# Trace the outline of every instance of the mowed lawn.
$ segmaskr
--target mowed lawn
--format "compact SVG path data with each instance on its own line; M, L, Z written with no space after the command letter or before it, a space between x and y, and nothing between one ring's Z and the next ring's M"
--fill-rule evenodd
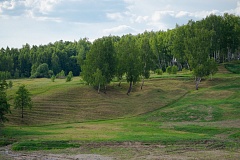
M71 148L83 146L87 144L96 144L95 149L90 148L94 152L102 154L113 154L117 151L107 147L104 151L96 150L100 145L108 143L113 144L130 142L134 143L138 142L147 145L157 144L166 145L188 145L192 146L203 145L204 149L218 149L231 150L239 152L240 136L240 78L239 74L224 73L220 71L213 78L213 80L205 79L200 83L200 90L195 90L194 78L186 73L175 75L162 75L164 76L152 75L152 79L146 80L142 91L140 88L140 83L135 85L130 96L125 95L129 85L124 81L121 87L118 87L118 82L114 82L109 85L106 94L103 93L97 94L97 91L83 82L80 77L74 77L73 82L67 82L57 79L54 83L47 79L33 79L13 80L14 87L8 90L8 97L13 100L14 94L20 84L25 84L31 93L34 105L32 110L26 110L23 121L20 117L20 112L12 108L12 114L8 115L9 121L2 130L3 139L1 143L13 143L12 147L16 150L34 150L57 149Z

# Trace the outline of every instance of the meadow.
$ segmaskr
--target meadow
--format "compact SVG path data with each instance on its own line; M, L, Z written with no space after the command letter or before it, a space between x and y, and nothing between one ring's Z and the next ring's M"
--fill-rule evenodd
M106 95L102 91L99 95L96 90L87 84L79 77L74 77L72 82L67 82L63 79L56 79L54 83L49 79L21 79L13 80L13 88L8 89L7 93L11 103L13 103L13 97L19 85L25 84L31 93L34 106L31 110L25 110L24 115L24 119L21 119L20 111L11 108L12 113L8 115L9 121L1 129L1 134L0 145L4 146L10 144L12 150L29 154L37 152L43 153L76 155L77 154L98 154L111 157L114 159L162 159L235 159L240 158L240 75L229 72L223 66L219 66L219 71L212 79L206 78L201 82L199 90L195 90L195 85L194 78L190 72L180 72L176 75L160 75L152 74L150 79L146 80L142 91L140 88L140 82L134 86L133 91L130 96L126 95L128 84L124 81L120 88L117 82L113 82L108 86ZM0 154L0 158L9 158Z

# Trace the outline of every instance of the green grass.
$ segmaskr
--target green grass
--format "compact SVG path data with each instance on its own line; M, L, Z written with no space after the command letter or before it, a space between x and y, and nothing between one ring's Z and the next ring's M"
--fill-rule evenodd
M58 149L73 148L77 148L81 146L78 144L67 141L23 141L25 142L21 142L15 143L12 147L12 149L16 151L25 150L30 150L28 151L35 150L43 150Z
M240 74L240 61L236 61L235 63L230 62L232 63L225 63L224 65L227 70L231 72L236 74Z
M14 87L8 90L9 99L14 98L14 93L20 84L25 84L30 91L32 95L34 105L31 111L25 111L25 118L22 120L17 110L12 109L12 114L7 116L10 120L0 132L2 138L0 141L2 145L13 143L13 150L41 150L73 148L90 144L112 143L112 144L128 142L140 142L146 144L179 145L184 144L193 146L201 144L211 148L230 148L239 149L240 118L240 78L233 74L227 72L225 78L221 68L215 79L211 80L206 79L200 83L200 89L196 92L193 79L189 73L184 73L175 75L165 75L161 77L155 75L150 79L146 81L143 90L140 90L140 84L135 85L130 96L125 95L129 85L124 81L121 87L117 87L117 82L114 82L108 86L107 94L102 93L98 94L96 90L86 85L76 76L72 82L65 83L65 80L57 80L51 83L50 79L30 79L13 80ZM123 150L126 154L129 150Z

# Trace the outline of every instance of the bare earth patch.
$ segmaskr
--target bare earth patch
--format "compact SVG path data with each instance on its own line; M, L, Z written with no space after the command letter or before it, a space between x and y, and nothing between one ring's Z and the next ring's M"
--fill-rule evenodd
M0 148L0 159L4 159L8 160L12 159L17 160L112 160L112 158L99 155L95 154L78 154L74 155L62 154L55 154L45 153L40 151L34 152L16 152L11 150L9 145L8 147Z
M240 158L240 150L231 151L225 150L210 149L204 148L207 146L192 146L178 145L168 146L153 144L144 144L136 142L134 143L128 142L123 143L114 143L106 144L102 143L98 144L90 144L79 148L60 150L47 151L25 152L15 152L10 149L10 146L5 147L0 149L0 159L29 160L110 160L114 159L119 160L125 159L132 160L157 160L161 159L168 160L188 160L192 159L199 160L212 160L216 159L221 160L226 160L224 159L233 160ZM103 156L99 154L105 155Z

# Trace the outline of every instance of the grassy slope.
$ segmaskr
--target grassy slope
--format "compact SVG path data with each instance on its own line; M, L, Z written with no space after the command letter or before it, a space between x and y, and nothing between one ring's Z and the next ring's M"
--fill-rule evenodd
M107 94L101 93L102 94L97 94L96 90L80 82L77 76L73 81L67 83L63 80L56 80L56 82L52 82L48 79L17 80L13 81L14 87L8 91L8 95L12 100L19 84L25 84L31 93L34 104L34 106L31 111L27 110L25 112L23 122L20 116L20 111L16 110L12 108L12 114L8 116L10 125L38 125L62 123L82 122L86 121L121 118L126 117L130 117L145 113L162 107L185 94L192 85L191 83L186 83L183 81L164 79L160 81L155 79L150 80L146 82L143 90L140 90L139 85L135 86L131 95L127 97L126 92L128 87L128 83L123 83L122 87L118 87L116 83L111 84L108 88Z
M169 77L166 75L160 79L156 77L147 81L143 90L139 90L139 85L135 86L134 91L130 96L125 95L127 84L123 84L123 88L118 88L114 83L110 86L107 94L98 94L90 87L83 85L77 78L72 82L66 83L62 80L57 80L54 84L47 79L25 80L20 80L14 81L15 87L9 91L10 98L19 83L25 83L33 95L34 105L33 110L26 114L26 118L23 123L19 118L19 114L14 109L9 121L2 133L9 138L21 142L14 145L15 149L41 149L45 149L52 145L50 148L62 148L74 146L78 142L82 143L85 142L125 142L127 141L149 143L176 144L197 144L205 143L209 146L224 148L238 148L240 137L240 101L240 76L228 73L222 67L219 72L212 81L208 80L202 81L200 85L200 90L194 91L194 81L188 76L183 78ZM114 120L96 121L100 119L116 119ZM69 141L74 142L68 146ZM96 122L85 122L93 120Z

